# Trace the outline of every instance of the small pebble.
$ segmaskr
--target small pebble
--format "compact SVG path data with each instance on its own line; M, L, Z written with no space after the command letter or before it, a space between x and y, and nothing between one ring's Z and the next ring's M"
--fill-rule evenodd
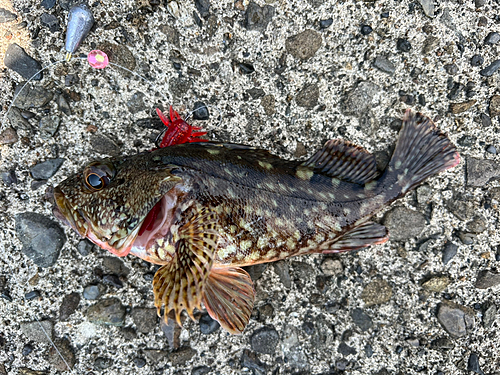
M80 302L80 294L74 292L65 296L60 306L59 313L59 319L60 321L64 321L68 319L76 310L77 309Z
M261 32L265 32L269 23L275 15L275 8L269 5L261 6L252 1L248 5L246 9L244 23L244 27L248 30L257 30Z
M250 338L250 344L252 349L256 352L264 354L273 355L277 348L279 341L279 335L277 331L272 327L264 327L255 331Z
M446 70L447 74L452 75L456 75L458 72L458 67L457 65L453 63L454 64L448 64L444 66L445 70Z
M19 183L18 182L18 180L16 174L14 170L10 170L12 171L1 172L1 178L4 183L8 186Z
M15 71L21 75L24 79L28 79L35 75L34 80L41 80L43 76L41 71L39 72L42 68L41 64L26 53L25 50L15 43L9 45L5 54L4 61L5 66Z
M13 21L17 19L17 15L4 8L0 8L0 23L5 23Z
M8 145L16 143L19 139L16 130L10 127L8 127L0 133L0 145Z
M123 283L122 282L117 275L112 274L108 274L103 276L103 280L102 280L104 284L111 285L117 288L121 288L123 287Z
M447 242L443 250L442 257L442 261L444 265L448 264L455 256L457 254L458 246L451 242Z
M403 52L408 52L411 50L411 46L410 42L406 39L402 38L398 38L397 43L397 49Z
M31 176L35 179L46 180L52 177L57 171L61 166L66 159L58 158L56 159L49 159L43 162L39 163L32 167L30 169Z
M331 18L328 19L319 21L321 22L318 24L320 25L320 29L325 29L331 26L333 22L333 19Z
M480 367L478 355L475 353L471 353L469 359L468 358L467 370L475 373L480 375L484 375L484 373Z
M33 350L33 346L30 344L25 344L22 350L22 355L24 356L28 356Z
M83 297L88 300L96 300L100 295L99 287L96 285L90 285L85 287L83 293Z
M362 35L369 35L373 30L371 26L367 25L363 25L360 30Z
M193 114L193 118L197 120L207 120L209 119L210 115L209 111L206 105L202 102L199 101L194 103Z
M395 73L396 68L395 66L390 60L383 56L377 56L375 59L373 64L375 68L376 68L383 72L391 75Z
M215 332L219 329L220 325L217 321L210 317L209 313L204 313L199 320L200 332L207 335Z
M322 44L322 38L321 34L313 30L308 29L296 35L289 37L286 41L286 50L294 57L300 59L304 61L314 56Z
M146 364L146 360L143 358L137 357L133 359L133 363L137 366L135 367L141 368L145 366Z
M122 305L119 299L115 298L109 298L100 300L95 304L89 307L86 312L86 316L90 322L105 325L122 326L125 321L126 307Z
M452 338L458 338L466 335L474 328L474 313L470 308L446 301L438 304L437 318L439 322Z
M48 28L51 33L54 33L59 31L60 30L59 19L53 15L44 12L40 18L40 23L44 26Z
M484 62L484 58L480 55L478 54L474 54L476 55L473 55L470 61L471 65L475 67L481 66Z
M486 150L489 153L495 155L497 154L497 150L494 145L489 145Z
M480 75L482 76L489 77L493 75L499 68L500 70L500 59L498 60L496 60L486 67L479 72Z
M239 63L238 66L240 73L246 75L251 74L256 71L252 64L246 63Z
M485 44L497 44L500 40L500 34L497 32L490 32L486 37L484 41Z
M51 9L55 6L56 0L42 0L40 4L43 7L48 10Z
M25 299L28 300L36 299L36 298L40 297L40 292L35 290L36 291L32 291L25 294Z
M87 256L94 247L95 245L90 241L86 239L82 239L84 240L80 240L77 246L77 249L81 256Z

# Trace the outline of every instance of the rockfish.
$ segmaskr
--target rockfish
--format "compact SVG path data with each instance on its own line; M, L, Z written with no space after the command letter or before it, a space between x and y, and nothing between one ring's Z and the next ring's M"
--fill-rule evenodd
M368 220L371 216L421 183L430 176L457 165L460 159L454 145L427 117L407 111L394 153L385 171L378 173L374 156L362 148L344 140L330 140L307 161L287 161L258 148L243 145L211 142L181 144L141 153L133 156L110 158L90 163L82 171L67 179L54 189L55 215L81 235L118 256L131 254L161 266L154 276L153 287L158 315L164 305L164 320L172 310L178 324L183 309L193 318L193 311L203 303L209 314L231 333L240 334L248 323L253 307L255 293L251 278L241 267L312 253L338 253L387 242L388 234L386 227Z

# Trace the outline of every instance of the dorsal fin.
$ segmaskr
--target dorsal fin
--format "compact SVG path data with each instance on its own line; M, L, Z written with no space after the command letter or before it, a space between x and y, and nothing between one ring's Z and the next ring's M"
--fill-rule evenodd
M326 142L323 148L317 152L309 159L302 163L301 167L311 168L313 172L346 181L360 184L364 184L374 179L377 173L375 157L363 148L344 140L336 139Z

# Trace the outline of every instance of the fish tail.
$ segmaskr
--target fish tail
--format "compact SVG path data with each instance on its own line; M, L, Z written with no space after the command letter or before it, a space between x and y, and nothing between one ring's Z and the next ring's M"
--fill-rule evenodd
M403 119L403 125L401 129L396 147L385 174L385 182L397 185L400 192L399 196L402 196L416 186L420 184L429 177L459 164L460 158L455 146L443 132L437 128L431 119L419 113L414 114L409 110L407 110Z

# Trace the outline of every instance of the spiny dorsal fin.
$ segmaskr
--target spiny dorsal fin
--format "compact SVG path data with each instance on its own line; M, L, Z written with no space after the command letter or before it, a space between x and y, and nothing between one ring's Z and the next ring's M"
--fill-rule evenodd
M387 229L385 226L372 222L367 222L352 229L336 240L332 243L328 244L328 248L321 253L339 253L358 249L372 245L379 244L386 242L389 238Z
M194 321L193 312L194 308L201 308L201 304L205 283L213 263L213 255L217 247L218 235L216 231L217 219L215 213L202 210L193 216L191 220L180 228L178 232L178 239L175 244L176 249L174 257L171 262L163 266L156 272L153 282L153 288L158 315L162 306L165 305L164 317L166 323L168 313L173 309L177 323L181 326L180 315L184 308Z
M364 149L345 140L335 139L327 142L322 149L317 152L309 159L300 165L303 167L307 167L312 169L314 173L322 174L333 178L334 177L348 182L352 182L360 184L364 184L374 179L377 175L376 162L374 156Z
M207 280L203 298L203 302L210 316L219 322L224 329L233 334L241 334L248 323L253 309L255 292L252 281L247 272L240 268L213 268Z

